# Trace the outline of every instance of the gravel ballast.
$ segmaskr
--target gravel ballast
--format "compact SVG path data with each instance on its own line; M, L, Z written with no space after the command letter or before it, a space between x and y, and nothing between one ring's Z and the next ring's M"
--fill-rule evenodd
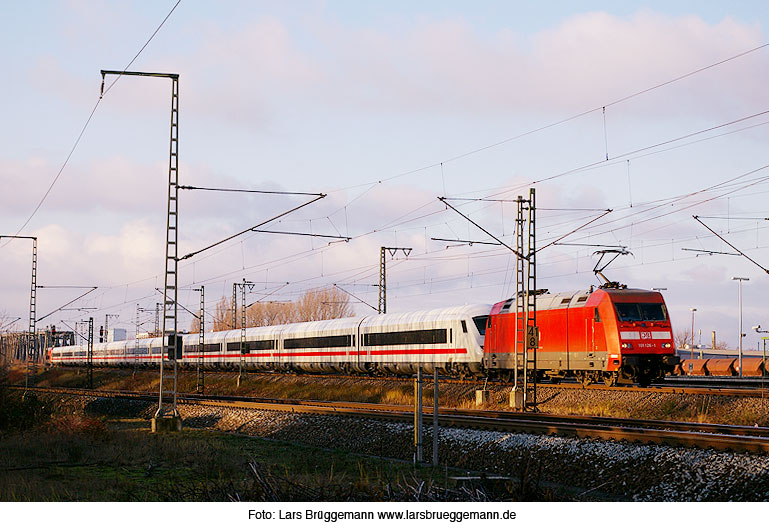
M511 477L563 489L561 496L582 500L705 501L769 501L769 456L726 452L703 449L630 444L606 441L448 428L440 430L439 461L444 465ZM369 455L402 459L409 458L413 450L413 429L411 425L377 420L195 405L180 405L179 410L187 428L206 428ZM59 412L86 412L121 416L152 417L156 408L152 403L76 396L51 398ZM425 428L425 460L431 460L432 433L430 427Z

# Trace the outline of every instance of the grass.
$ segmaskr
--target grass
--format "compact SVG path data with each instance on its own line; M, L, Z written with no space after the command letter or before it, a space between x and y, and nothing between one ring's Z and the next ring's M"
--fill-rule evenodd
M150 434L147 419L103 417L84 414L62 414L46 399L27 398L22 406L20 391L2 393L4 406L22 409L11 426L0 428L0 501L321 501L490 500L506 500L523 496L542 499L532 487L504 488L490 484L458 489L449 483L449 477L467 473L446 468L415 467L407 462L285 442L204 430L187 429L182 433Z
M186 430L182 433L150 434L145 420L124 419L109 422L93 418L57 417L28 431L3 435L0 446L0 501L288 501L411 500L410 494L421 487L424 499L448 500L464 497L447 485L448 477L461 473L444 469L416 468L407 463L287 443L200 430ZM504 490L497 498L511 498Z

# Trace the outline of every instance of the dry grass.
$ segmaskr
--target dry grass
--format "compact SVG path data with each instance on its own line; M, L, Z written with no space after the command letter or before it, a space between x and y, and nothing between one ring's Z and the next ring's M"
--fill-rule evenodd
M32 430L4 436L0 445L0 501L265 501L494 500L508 500L514 497L508 489L484 489L482 484L465 490L448 485L448 477L458 473L447 469L414 468L411 464L385 459L353 455L339 451L198 430L187 430L182 434L149 434L146 420L122 420L106 422L91 418L74 418L61 416Z
M769 426L769 398L756 398L650 393L625 393L596 390L585 391L545 385L539 388L540 411L547 413L637 418ZM262 397L364 402L403 405L413 405L413 379L394 380L375 378L361 378L353 379L330 376L308 376L248 374L239 388L236 384L237 372L208 372L206 376L206 394L235 394ZM157 371L136 371L126 370L95 371L94 378L96 385L110 389L157 390ZM480 381L477 385L443 384L439 387L441 407L475 408L475 390L484 387ZM41 384L56 386L82 386L85 382L85 371L54 369L43 374ZM510 387L493 386L491 402L485 408L508 411ZM180 391L195 392L196 374L191 371L182 371L180 375ZM424 406L432 407L432 384L427 380L424 385Z
M78 415L67 415L63 416L54 416L42 425L47 433L55 435L77 435L95 440L103 440L107 438L110 433L104 420L95 417Z

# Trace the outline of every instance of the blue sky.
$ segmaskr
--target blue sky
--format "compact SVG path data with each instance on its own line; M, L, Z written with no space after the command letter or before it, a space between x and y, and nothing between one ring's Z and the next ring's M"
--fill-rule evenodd
M769 47L616 104L621 98L766 44L767 6L758 2L290 2L196 2L184 0L131 69L180 73L180 151L182 184L323 192L330 196L272 227L354 237L350 243L330 245L306 238L251 235L182 266L184 285L207 284L212 305L243 277L265 284L253 298L294 298L306 289L339 283L375 305L379 246L408 245L416 249L408 260L396 260L390 270L388 306L396 311L469 302L494 302L510 294L508 253L485 246L446 247L430 238L484 239L485 235L437 202L437 196L514 198L538 180L538 235L543 244L587 222L595 212L564 210L577 208L614 209L614 213L569 237L572 242L627 246L633 255L619 259L607 274L637 288L664 287L677 329L690 326L689 308L696 305L706 342L711 330L736 345L736 284L729 280L734 274L752 277L744 292L746 326L769 323L762 300L767 284L766 273L741 257L697 255L684 248L729 250L690 217L694 214L717 217L705 221L765 267L769 265L766 213L766 120ZM89 284L101 286L87 301L97 322L107 313L120 313L118 324L132 329L136 304L154 306L162 266L168 138L169 83L160 79L122 78L102 100L82 140L46 201L21 234L40 236L40 285ZM3 119L0 137L0 234L13 234L24 224L59 170L98 97L101 69L120 69L129 62L175 3L71 1L5 5L0 19ZM297 204L297 199L185 193L181 195L181 251L196 250ZM592 246L559 246L542 251L539 284L554 291L580 290L594 283ZM23 242L0 243L0 313L24 317L28 300L29 250ZM511 239L511 205L466 203L462 210L506 240ZM46 313L77 295L77 291L42 290L38 312ZM583 116L515 140L508 139L590 110ZM84 314L63 311L42 324L76 320ZM195 307L191 292L181 300Z

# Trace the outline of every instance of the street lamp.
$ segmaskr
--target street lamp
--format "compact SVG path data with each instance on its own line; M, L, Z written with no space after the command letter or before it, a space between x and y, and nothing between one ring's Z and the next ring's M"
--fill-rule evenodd
M694 335L695 317L695 313L698 309L693 307L690 310L692 314L691 333L691 341L690 345L691 349L691 359L693 359L694 343ZM700 349L700 351L700 356L702 353ZM700 359L702 359L701 356Z
M739 281L738 293L739 313L739 337L738 346L739 368L739 376L742 377L743 373L743 360L742 339L743 335L742 324L742 282L750 280L749 278L741 277L731 277L731 280L735 280Z

